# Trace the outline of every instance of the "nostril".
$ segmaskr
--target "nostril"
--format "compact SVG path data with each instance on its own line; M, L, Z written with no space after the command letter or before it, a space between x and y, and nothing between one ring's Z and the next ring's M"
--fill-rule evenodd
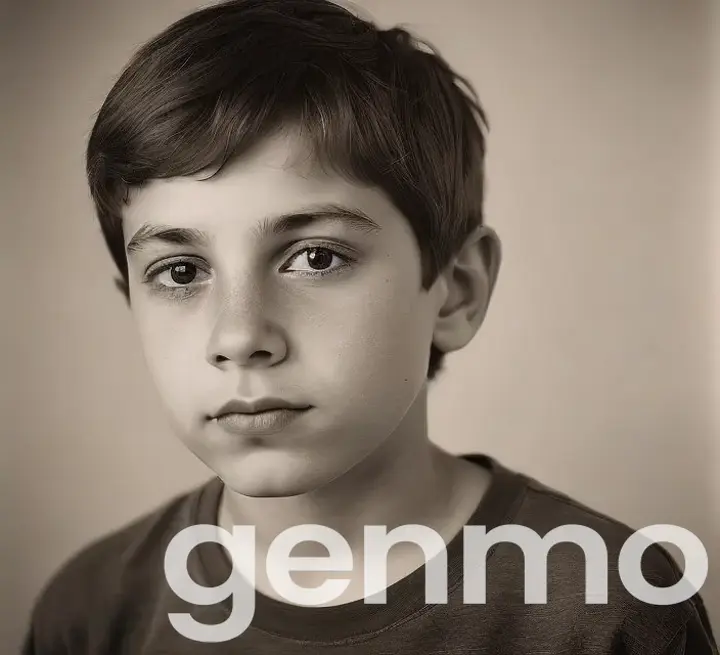
M251 355L250 360L264 360L269 359L273 356L269 351L263 350L258 350Z

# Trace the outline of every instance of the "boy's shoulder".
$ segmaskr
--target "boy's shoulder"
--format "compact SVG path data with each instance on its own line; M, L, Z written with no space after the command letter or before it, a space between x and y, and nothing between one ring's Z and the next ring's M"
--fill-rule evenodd
M518 474L522 479L523 489L522 500L518 503L510 523L530 530L533 536L525 542L528 546L543 544L537 553L548 557L549 583L575 582L582 581L584 586L591 574L597 575L605 570L608 578L608 603L613 603L613 595L626 601L627 583L634 583L627 577L636 562L642 569L643 578L651 585L661 587L674 586L684 575L674 559L660 543L622 521L530 476Z
M538 479L522 473L515 473L521 480L523 491L522 502L518 504L512 523L525 525L542 534L572 525L582 526L578 533L588 529L599 535L606 543L610 549L621 547L631 535L638 531L621 520L571 495L545 483Z
M152 510L146 512L115 530L95 539L74 553L58 567L44 586L34 606L25 645L25 653L41 652L43 643L64 643L70 640L74 648L84 647L77 641L86 639L85 629L94 624L102 625L110 640L113 627L105 622L111 619L120 630L138 609L126 605L128 599L135 599L161 587L158 577L163 575L163 558L167 545L178 532L192 523L194 514L205 491L218 485L219 481L214 479L189 491L179 494Z
M680 568L666 549L660 545L661 541L673 541L672 526L654 526L661 530L669 528L664 534L668 539L653 539L655 528L645 533L646 526L635 528L611 515L583 502L572 496L527 475L517 474L522 478L524 490L522 502L518 506L512 522L530 528L549 545L569 543L576 553L584 556L580 544L586 547L588 553L593 552L593 545L603 543L610 570L616 570L621 553L625 551L628 563L632 558L632 553L643 552L643 570L649 577L648 582L673 584L683 576Z
M525 544L527 551L537 546L530 558L514 543L500 543L493 554L497 560L490 570L513 571L513 584L503 584L500 578L495 586L496 600L508 607L524 602L525 584L531 580L540 581L540 575L525 577L525 568L533 557L537 566L542 568L547 607L558 624L571 625L580 641L590 643L604 632L622 641L625 648L646 648L642 652L683 652L681 643L688 647L698 639L698 652L718 652L706 649L709 642L715 648L708 617L702 598L683 577L683 572L668 551L659 542L673 539L652 539L621 521L529 476L517 473L523 490L516 502L509 524L528 529ZM687 599L664 603L655 590L673 586L680 582L676 589L686 591ZM488 577L488 599L493 592L492 580ZM540 616L545 614L544 608L537 608Z
M490 513L486 512L482 516L491 516L491 526L521 526L521 530L531 531L547 542L554 541L562 542L567 537L571 539L582 539L582 535L593 534L603 540L610 555L618 553L630 537L639 531L618 519L526 473L507 467L494 458L481 454L471 454L464 457L490 469L500 484L495 484L502 490L490 501L493 507ZM680 570L664 548L649 554L657 555L657 564L662 567L667 563L674 574Z

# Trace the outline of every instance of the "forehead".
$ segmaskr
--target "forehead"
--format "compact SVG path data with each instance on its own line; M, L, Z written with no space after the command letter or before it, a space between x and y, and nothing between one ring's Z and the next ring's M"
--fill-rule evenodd
M255 148L229 163L214 175L212 169L192 176L149 181L143 188L132 190L122 217L126 242L141 225L158 224L181 227L194 227L212 232L232 227L237 230L251 229L265 217L290 213L307 206L326 204L343 205L359 209L379 220L398 220L400 214L381 190L356 183L332 171L322 169L315 161L308 145L293 133L279 133L258 144Z

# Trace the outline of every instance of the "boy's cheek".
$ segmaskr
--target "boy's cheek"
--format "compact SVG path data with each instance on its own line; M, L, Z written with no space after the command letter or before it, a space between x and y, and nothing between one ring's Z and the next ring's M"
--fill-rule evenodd
M195 346L202 337L203 323L197 312L178 311L176 308L159 306L155 303L146 301L137 303L133 311L134 319L142 345L148 355L159 354L166 352L174 352L179 355L178 349L181 345L184 350L195 341Z
M197 383L203 368L210 368L204 357L204 348L183 329L163 330L147 329L141 331L140 337L147 367L161 395L165 398L167 403L174 405L188 400L193 388Z

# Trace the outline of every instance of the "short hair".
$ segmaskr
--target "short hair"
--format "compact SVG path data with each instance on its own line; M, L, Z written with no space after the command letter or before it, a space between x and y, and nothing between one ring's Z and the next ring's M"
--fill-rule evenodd
M474 228L483 223L485 133L488 123L473 86L448 65L432 46L399 26L384 30L330 0L231 0L199 9L178 20L138 50L114 84L99 111L87 145L86 170L91 196L107 247L122 277L117 282L129 302L128 271L122 228L122 208L128 201L130 189L154 179L191 175L215 166L217 170L287 123L296 124L306 138L317 161L352 180L380 188L409 222L420 250L423 289L428 290ZM429 354L428 379L434 379L446 357L434 344Z

